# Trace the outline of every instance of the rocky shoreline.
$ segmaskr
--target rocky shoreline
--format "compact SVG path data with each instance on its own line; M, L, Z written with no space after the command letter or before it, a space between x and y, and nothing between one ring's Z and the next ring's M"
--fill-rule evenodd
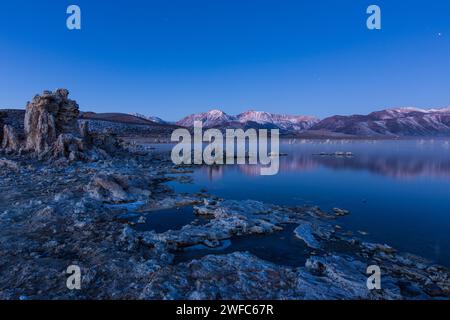
M14 170L6 167L0 168L2 200L0 206L0 299L248 299L425 299L449 297L450 274L448 270L412 255L398 253L387 245L366 243L335 225L340 216L335 213L325 213L314 207L286 207L270 205L255 201L236 201L219 199L207 194L175 194L164 182L176 180L185 181L184 174L170 175L175 168L163 154L138 154L116 155L113 159L87 163L79 162L73 163L47 164L7 156L18 167ZM276 264L261 259L247 252L221 254L220 249L224 241L244 235L259 235L279 232L288 224L296 225L295 233L308 246L310 255L304 266L295 268ZM120 215L131 211L143 218L162 208L180 207L189 205L194 206L195 214L208 220L203 224L190 223L179 229L157 233L153 231L138 231L130 221L119 219ZM196 246L219 249L208 255L188 262L174 263L175 256L181 251ZM369 291L366 286L366 267L371 264L378 264L383 271L382 290ZM82 268L82 290L69 291L66 286L66 267L74 263ZM343 245L347 245L345 251L332 250Z
M192 168L173 165L168 154L115 140L75 126L77 107L75 103L67 100L68 91L58 91L35 98L27 110L24 137L4 130L0 168L0 299L448 299L450 295L450 270L414 255L401 253L387 245L366 242L338 225L337 220L350 212L337 208L331 212L323 212L319 208L303 206L294 207L273 205L251 200L239 201L218 198L204 191L194 194L178 194L165 184L171 180L190 184L189 175ZM305 263L301 266L287 266L264 260L245 250L221 254L222 249L240 237L257 237L281 232L289 226L294 226L294 234L305 246ZM160 209L192 206L194 213L201 221L194 220L180 228L162 231L142 230L136 227ZM368 290L366 268L374 264L380 266L382 273L382 290ZM81 290L69 290L66 285L68 265L79 265L82 273ZM178 262L176 258L183 251L210 248L212 253L187 261ZM131 214L138 219L125 218Z

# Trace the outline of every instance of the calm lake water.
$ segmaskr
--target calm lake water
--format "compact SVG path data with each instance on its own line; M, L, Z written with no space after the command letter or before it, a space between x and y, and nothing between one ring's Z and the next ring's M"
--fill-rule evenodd
M327 211L336 206L352 211L350 215L340 219L341 225L350 230L368 232L364 239L389 244L401 251L414 253L430 259L438 263L450 266L450 142L445 140L411 141L312 141L290 140L281 142L280 151L289 154L280 158L280 172L274 176L259 176L259 167L255 165L229 165L213 167L199 166L192 175L195 184L170 183L176 190L182 192L197 192L204 187L212 194L228 199L254 199L269 203L293 205L316 205ZM322 152L333 153L337 151L352 152L353 157L316 155Z

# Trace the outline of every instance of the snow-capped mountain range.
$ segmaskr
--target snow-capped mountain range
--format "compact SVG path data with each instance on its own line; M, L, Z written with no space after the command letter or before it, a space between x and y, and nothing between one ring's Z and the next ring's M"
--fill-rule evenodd
M367 115L333 116L322 120L310 128L312 130L324 130L330 132L361 136L439 136L450 135L450 108L436 109L401 108L389 109L373 112Z
M407 107L401 108L387 109L373 112L367 115L332 116L321 120L312 116L276 114L260 111L251 110L235 115L230 115L218 109L214 109L207 112L192 114L178 121L176 125L191 128L195 121L201 121L204 128L240 128L244 129L253 128L279 129L281 134L290 134L309 133L322 136L333 135L338 135L372 137L386 136L390 137L413 136L450 136L450 107L439 109L425 109ZM159 118L134 114L135 116L162 124L169 123Z
M181 126L188 127L192 127L195 121L201 121L205 128L217 127L222 126L220 127L226 126L236 120L235 117L231 116L220 110L214 109L207 112L200 113L196 114L192 114L176 122L176 124Z
M283 132L301 132L308 129L315 124L319 122L319 119L308 116L297 116L276 114L260 111L251 110L235 115L229 115L220 110L215 109L202 113L189 115L176 123L178 125L186 127L191 127L194 125L194 121L202 121L204 128L260 128L279 129Z

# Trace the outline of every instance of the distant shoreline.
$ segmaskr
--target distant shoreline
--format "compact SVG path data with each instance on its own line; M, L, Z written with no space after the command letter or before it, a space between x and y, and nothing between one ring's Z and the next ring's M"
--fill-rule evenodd
M155 143L166 143L170 142L170 137L173 130L182 127L179 125L168 123L159 123L137 117L136 116L122 113L105 113L99 114L91 112L84 112L80 114L79 121L86 121L90 123L90 129L96 131L105 130L124 139L148 139ZM280 132L280 139L334 140L366 140L368 141L379 140L443 140L450 139L450 135L401 135L397 136L387 135L377 135L373 136L359 135L354 135L324 130L314 130L311 129L297 133L290 133ZM23 117L26 111L22 109L0 109L0 125L9 124L16 128L19 132L23 130ZM218 125L217 129L225 130L227 127L219 127Z

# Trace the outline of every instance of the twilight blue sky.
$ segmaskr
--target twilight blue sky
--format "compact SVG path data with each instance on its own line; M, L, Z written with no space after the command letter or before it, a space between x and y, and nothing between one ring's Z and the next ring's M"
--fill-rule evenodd
M102 112L137 112L174 121L188 114L218 108L232 114L252 108L272 112L315 115L323 117L335 114L367 113L381 108L402 106L435 107L450 106L450 1L446 0L224 0L53 0L2 1L0 5L0 107L23 108L33 95L45 89L68 88L83 110ZM366 7L376 3L382 8L382 31L369 31L366 27ZM71 4L80 5L82 12L82 31L69 31L66 27L66 7Z

